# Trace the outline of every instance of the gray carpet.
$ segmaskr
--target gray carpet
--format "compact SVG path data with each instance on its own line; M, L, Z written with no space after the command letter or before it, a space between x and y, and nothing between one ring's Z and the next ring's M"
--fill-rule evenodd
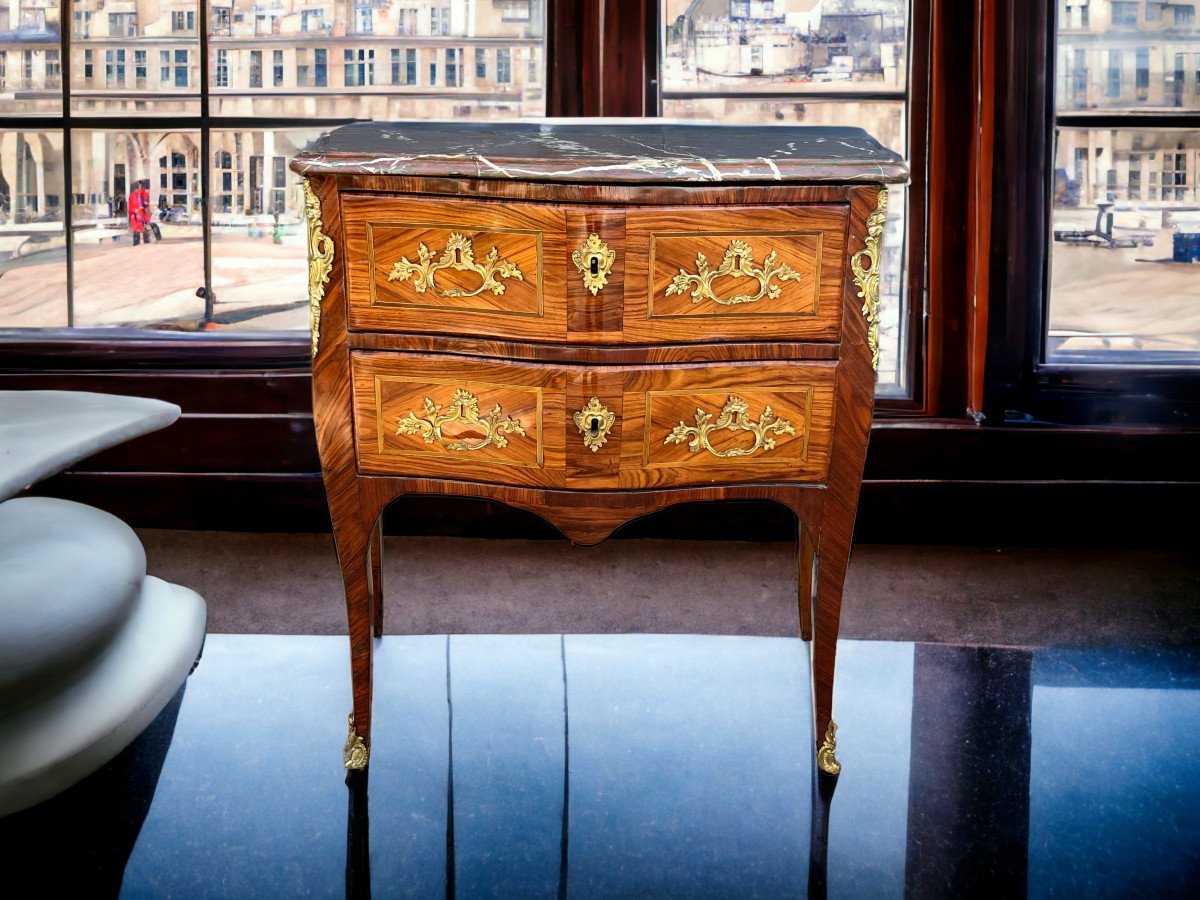
M477 540L457 538L386 538L384 559L385 629L388 633L596 633L641 632L794 635L797 627L795 550L791 544L618 539L585 549L557 541ZM1019 646L1108 645L1200 646L1200 562L1191 554L1153 551L986 549L859 545L854 552L845 592L841 635L846 638ZM207 600L211 633L345 634L346 626L340 579L331 536L141 530L150 573L197 590Z

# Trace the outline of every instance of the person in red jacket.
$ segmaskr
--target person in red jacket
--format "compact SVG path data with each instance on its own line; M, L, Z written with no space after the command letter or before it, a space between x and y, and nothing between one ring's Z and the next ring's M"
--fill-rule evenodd
M145 231L145 221L140 182L135 182L130 191L127 202L127 213L129 224L133 238L133 245L138 246Z

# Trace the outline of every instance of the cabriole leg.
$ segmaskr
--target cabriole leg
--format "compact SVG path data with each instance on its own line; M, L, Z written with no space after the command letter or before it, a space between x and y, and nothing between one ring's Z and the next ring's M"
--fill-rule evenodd
M372 600L368 580L368 549L370 534L358 521L340 522L334 520L334 532L345 591L349 626L353 704L353 711L349 718L349 728L344 753L344 762L347 769L364 769L369 760L372 687Z

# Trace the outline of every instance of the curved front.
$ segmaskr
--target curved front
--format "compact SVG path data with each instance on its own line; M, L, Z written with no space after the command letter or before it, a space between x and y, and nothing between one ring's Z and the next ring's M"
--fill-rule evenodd
M823 483L828 475L837 362L821 361L680 365L671 367L550 365L408 353L355 351L351 355L357 461L360 474L439 478L546 489L623 490L761 483Z

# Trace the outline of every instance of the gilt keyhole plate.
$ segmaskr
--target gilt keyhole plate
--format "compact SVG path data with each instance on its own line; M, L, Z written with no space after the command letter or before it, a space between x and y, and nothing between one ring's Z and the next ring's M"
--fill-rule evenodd
M594 295L606 285L608 276L611 272L616 256L616 251L610 250L594 231L572 255L572 260L582 275L583 285Z
M602 405L597 397L592 397L584 408L574 414L573 419L577 427L583 436L584 444L593 452L597 452L606 441L616 419L615 414Z

